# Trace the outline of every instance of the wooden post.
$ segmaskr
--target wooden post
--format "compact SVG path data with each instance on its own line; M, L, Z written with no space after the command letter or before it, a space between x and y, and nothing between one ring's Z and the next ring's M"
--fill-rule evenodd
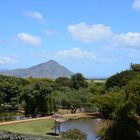
M57 130L57 122L55 120L55 134Z
M59 134L60 132L60 121L59 124L58 128L59 126Z

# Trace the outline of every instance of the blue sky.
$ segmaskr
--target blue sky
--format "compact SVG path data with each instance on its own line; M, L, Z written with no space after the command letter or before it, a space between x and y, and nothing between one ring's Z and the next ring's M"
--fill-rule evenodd
M140 63L140 0L19 0L1 0L0 5L0 69L7 69L24 68L54 59L74 72L81 72L87 77L105 77L129 68L130 63Z

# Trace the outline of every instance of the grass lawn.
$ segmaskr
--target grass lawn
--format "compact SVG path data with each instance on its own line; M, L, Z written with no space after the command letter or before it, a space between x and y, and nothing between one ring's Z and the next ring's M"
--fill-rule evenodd
M45 120L37 120L29 122L22 123L18 124L14 124L10 125L0 126L0 130L7 130L13 132L21 133L26 134L30 134L37 135L46 136L46 132L47 133L53 132L54 123L53 121L48 119L43 119Z
M25 134L39 135L42 136L49 136L45 133L50 133L54 132L53 129L54 125L54 121L53 121L49 119L44 119L40 120L34 120L30 122L27 122L15 124L6 125L0 126L0 130L7 130L13 132ZM64 117L66 121L68 120L81 118L88 117L88 116L84 114L79 114L81 115L68 116Z

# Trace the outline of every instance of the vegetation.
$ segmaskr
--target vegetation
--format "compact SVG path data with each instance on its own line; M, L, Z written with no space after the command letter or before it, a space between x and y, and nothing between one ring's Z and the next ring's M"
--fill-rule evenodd
M120 92L120 96L121 98L119 102L118 100L118 104L119 105L115 106L112 117L112 123L111 123L105 127L102 128L99 133L99 138L102 140L125 140L139 140L140 138L140 120L139 122L140 106L139 104L140 100L140 83L139 66L138 64L134 65L131 64L131 68L129 71L125 71L115 75L116 77L121 75L122 79L120 79L120 83L117 83L115 78L110 77L112 78L108 79L114 80L114 83L113 88L119 84L120 84L121 89L116 91ZM124 84L122 84L122 81L125 81ZM131 73L133 75L128 75ZM124 79L126 80L121 80ZM131 78L132 76L132 80ZM116 85L115 83L116 81Z
M128 82L136 77L138 73L137 71L129 70L125 70L127 71L123 71L112 76L107 80L105 86L106 84L106 89L113 88L121 88L127 84Z
M26 140L24 139L29 140L48 140L48 138L39 136L28 135L16 133L14 133L7 131L0 131L0 139L3 140ZM49 140L51 139L50 137ZM54 138L52 139L54 140Z
M102 129L100 133L100 139L103 140L139 140L140 138L140 123L138 119L134 114L134 108L135 108L133 103L132 102L128 102L123 105L121 106L120 107L116 112L114 119L111 125L107 126L107 127Z
M0 114L2 114L13 111L14 112L21 110L25 115L34 117L48 115L53 114L62 109L69 111L73 114L80 110L85 111L87 110L100 112L102 118L109 119L110 123L105 127L102 128L99 133L99 139L104 140L140 140L140 120L139 122L140 114L140 64L131 64L129 69L116 74L108 78L106 82L97 82L86 80L82 74L78 73L71 76L72 78L60 77L53 81L49 79L43 78L29 78L25 79L8 76L4 76L0 75ZM45 129L48 128L49 130L53 127L53 123L49 120L44 120L35 123L33 122L8 126L4 126L3 128L11 131L44 135L47 130ZM77 130L71 130L62 134L63 137L74 138L70 136L76 136L80 137L81 133ZM32 126L34 128L30 130ZM35 127L38 129L34 129Z
M61 104L63 109L64 109L71 110L69 111L73 114L76 113L77 109L79 109L83 107L86 107L87 103L88 105L88 100L91 96L91 94L85 89L81 89L77 91L75 90L74 90L67 92L66 93L62 95Z
M98 112L99 110L102 114L102 117L106 119L111 118L112 118L112 114L117 107L119 103L120 102L122 97L120 93L110 92L106 92L108 93L102 95L98 94L100 95L95 95L91 100L91 102L98 108Z
M20 95L22 87L28 82L24 79L18 78L7 76L0 75L0 86L1 100L2 100L6 103L8 103L12 102L13 97L14 98L18 98L19 94Z
M82 74L78 73L73 75L70 79L65 77L60 77L53 81L49 79L45 78L34 78L30 77L26 79L18 78L9 76L5 76L1 75L0 78L0 111L7 111L7 109L10 111L15 111L15 106L17 111L19 107L23 110L25 115L35 117L39 115L43 116L53 114L58 111L57 110L62 108L69 109L72 113L76 113L77 109L84 107L90 94L89 93L87 97L87 92L88 92L85 88L88 86L86 81Z
M86 140L87 138L87 134L86 134L78 129L70 129L65 132L62 132L61 134L62 138L69 139L70 139L77 140L75 139L82 140Z
M140 64L132 64L131 62L130 68L133 72L134 71L140 72Z
M48 119L43 119L45 120L38 120L24 123L14 124L2 126L1 125L0 130L8 130L8 131L20 133L25 134L30 134L35 135L46 136L46 132L47 133L53 132L54 123L53 121Z
M79 90L81 88L86 88L88 86L88 82L87 84L86 80L81 73L77 73L77 74L72 75L71 80L71 87L77 90Z
M51 100L50 95L52 91L51 87L49 87L46 83L41 81L36 81L38 82L35 82L24 87L21 95L21 99L23 100L24 104L25 115L26 114L33 114L31 115L36 116L38 114L43 114L41 115L48 113L46 112L52 113L54 111L54 107L48 108L51 106L48 106L53 104L53 100ZM49 105L47 104L49 103Z

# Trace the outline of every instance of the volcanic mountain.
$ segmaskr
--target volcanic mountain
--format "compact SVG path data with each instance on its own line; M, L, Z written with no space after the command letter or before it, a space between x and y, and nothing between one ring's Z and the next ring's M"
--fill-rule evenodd
M22 69L17 69L11 70L1 71L0 74L7 75L9 75L19 77L25 78L27 77L42 78L46 78L55 79L59 77L69 77L74 73L70 71L70 70L65 67L61 65L57 62L53 60L49 60L48 62L42 63L28 68Z

